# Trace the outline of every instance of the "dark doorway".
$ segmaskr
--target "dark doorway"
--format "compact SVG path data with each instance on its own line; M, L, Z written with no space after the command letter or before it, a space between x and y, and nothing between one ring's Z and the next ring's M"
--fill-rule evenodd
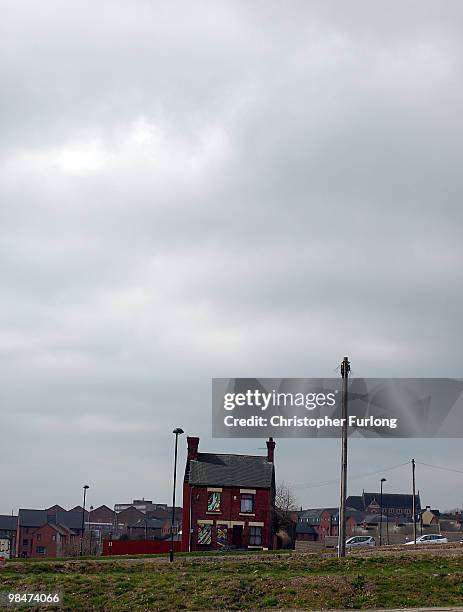
M238 548L242 548L243 544L243 526L239 525L235 525L233 526L232 537L232 544Z

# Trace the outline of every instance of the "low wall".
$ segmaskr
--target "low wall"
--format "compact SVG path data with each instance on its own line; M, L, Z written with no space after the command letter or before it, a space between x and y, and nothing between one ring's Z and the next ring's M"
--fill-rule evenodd
M327 536L324 541L296 541L295 546L295 550L299 552L316 552L325 549L335 548L337 545L337 538L333 536ZM388 538L387 534L383 534L382 541L383 545L401 545L408 541L413 539L413 534L408 535L396 533L390 533ZM441 535L447 538L449 542L463 542L463 532L448 532L442 531ZM357 535L371 535L375 538L377 546L379 543L379 537L378 533L371 533L354 534ZM417 537L421 536L420 529L417 532Z
M128 555L151 554L157 554L168 553L171 548L171 542L167 540L111 540L104 540L102 555ZM181 552L181 541L174 541L174 552Z

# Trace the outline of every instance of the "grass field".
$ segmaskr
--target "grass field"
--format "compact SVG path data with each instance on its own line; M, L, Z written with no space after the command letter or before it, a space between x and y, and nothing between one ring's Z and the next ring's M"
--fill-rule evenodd
M117 610L124 611L151 610L272 609L371 608L463 605L463 546L450 546L444 549L376 551L366 554L350 554L345 560L319 555L299 554L208 557L178 557L172 565L164 559L140 558L132 560L97 560L20 562L10 561L0 572L1 590L50 592L60 590L64 593L64 610Z

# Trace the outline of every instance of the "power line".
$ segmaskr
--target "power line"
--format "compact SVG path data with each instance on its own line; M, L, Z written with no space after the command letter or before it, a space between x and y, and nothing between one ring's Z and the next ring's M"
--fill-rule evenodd
M410 464L410 461L408 461L403 463L370 472L361 474L354 475L349 477L349 480L354 480L387 472L391 471L400 467L403 467ZM292 485L292 489L313 488L339 483L340 479L335 479L310 483L307 483Z
M407 461L403 463L369 472L359 474L351 476L349 476L349 480L355 480L391 471L410 464L412 461ZM292 489L308 489L321 487L339 483L340 478L328 480L308 483L304 483L292 485ZM435 469L456 473L463 474L463 470L461 470L454 468L439 466L416 460L416 464Z
M426 463L424 462L416 461L417 464L432 468L441 470L446 471L463 474L463 470L435 465Z

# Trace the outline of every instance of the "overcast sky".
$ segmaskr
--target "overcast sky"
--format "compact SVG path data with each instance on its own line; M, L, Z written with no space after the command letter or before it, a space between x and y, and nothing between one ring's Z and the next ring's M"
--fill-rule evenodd
M463 4L456 1L205 1L81 0L77 2L4 0L1 19L0 258L0 383L1 479L0 512L59 504L69 508L81 502L82 486L89 483L88 504L126 502L138 497L170 502L174 426L199 437L202 451L264 453L264 440L211 440L210 377L330 377L344 355L349 355L355 376L462 376L462 213ZM351 475L383 469L411 459L463 470L460 440L353 440L349 449ZM299 486L338 478L340 451L338 440L276 440L276 478ZM463 504L463 475L417 466L417 484L424 502L445 509ZM387 491L409 491L409 467L351 481L349 493L378 489L381 474L388 478ZM296 487L298 502L305 507L338 504L338 486ZM180 467L183 471L186 441L181 439Z

